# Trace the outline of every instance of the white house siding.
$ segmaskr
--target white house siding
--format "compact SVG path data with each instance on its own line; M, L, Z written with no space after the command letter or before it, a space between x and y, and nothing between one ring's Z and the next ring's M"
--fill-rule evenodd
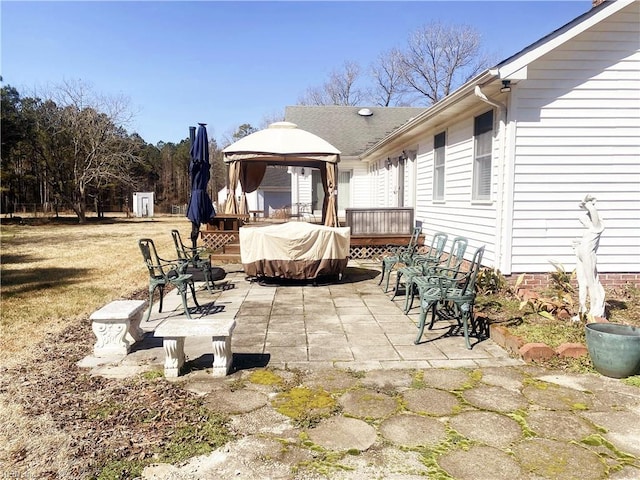
M491 109L489 105L479 105L479 109L457 122L446 127L445 180L444 201L433 201L433 136L443 131L441 127L422 136L418 151L417 166L416 220L423 222L423 229L429 242L434 233L441 231L447 233L450 238L447 249L450 245L454 236L466 236L470 241L466 257L470 258L477 247L484 244L486 248L483 260L484 266L495 266L496 256L495 246L496 226L495 202L472 202L473 128L474 117ZM494 158L493 167L492 198L495 198L497 183L497 160ZM499 150L499 140L494 138L494 157ZM494 137L497 135L497 128L494 132Z
M350 207L357 208L366 208L374 205L375 199L375 192L370 178L368 174L368 165L358 160L353 160L341 161L339 164L339 170L344 171L350 170L352 174L351 178Z
M640 67L639 2L632 5L528 65L528 79L520 81L514 89L510 117L516 121L513 179L512 272L547 272L553 270L549 260L560 261L569 272L576 267L572 241L582 235L584 228L577 218L582 213L577 204L588 192L598 199L597 205L605 226L598 252L598 267L601 272L640 272L640 122Z
M377 194L377 207L385 207L389 206L390 188L389 183L390 173L390 169L385 166L385 160L381 159L379 162L377 189L376 196Z

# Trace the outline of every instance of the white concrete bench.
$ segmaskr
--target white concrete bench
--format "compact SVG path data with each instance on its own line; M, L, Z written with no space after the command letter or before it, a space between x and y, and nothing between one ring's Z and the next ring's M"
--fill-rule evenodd
M97 338L94 348L94 356L101 357L116 355L127 355L131 347L135 342L142 340L144 333L140 328L140 323L146 302L142 300L118 300L109 303L91 315L92 329Z
M213 376L218 377L226 376L231 367L232 360L231 343L232 333L236 325L235 319L209 318L205 317L189 319L188 318L168 318L155 329L154 336L163 338L163 346L165 353L165 360L164 369L165 377L178 377L185 360L184 349L184 341L186 337L194 337L203 336L212 337L213 355Z

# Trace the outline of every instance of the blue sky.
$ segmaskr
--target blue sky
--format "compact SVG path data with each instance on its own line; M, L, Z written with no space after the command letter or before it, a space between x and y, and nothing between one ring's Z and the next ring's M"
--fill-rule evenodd
M149 143L176 142L188 137L188 126L207 122L209 135L220 141L245 122L259 128L264 119L284 112L284 106L295 104L309 87L322 85L333 70L339 69L347 61L355 61L365 68L382 52L394 47L403 48L410 33L430 21L472 25L481 33L484 46L501 61L590 9L592 0L554 1L481 1L341 2L280 1L276 2L227 1L223 2L195 1L30 2L2 0L1 4L2 42L1 73L4 85L13 85L24 97L66 80L81 80L91 85L94 91L108 96L125 95L135 116L129 131L136 131Z

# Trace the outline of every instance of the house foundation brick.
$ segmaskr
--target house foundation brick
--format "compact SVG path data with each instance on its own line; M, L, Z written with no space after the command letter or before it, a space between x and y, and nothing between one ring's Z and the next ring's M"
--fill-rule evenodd
M606 287L621 287L628 284L640 289L640 273L599 273L598 277L601 284ZM523 279L519 286L520 288L535 289L542 289L550 286L553 282L549 273L529 273L524 275ZM510 275L505 275L505 280L513 287L522 273L514 273ZM577 290L577 281L573 278L572 284Z

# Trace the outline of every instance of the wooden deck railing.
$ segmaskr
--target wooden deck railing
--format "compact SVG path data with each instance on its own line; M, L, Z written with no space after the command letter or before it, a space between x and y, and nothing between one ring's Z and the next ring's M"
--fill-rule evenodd
M351 227L351 235L382 235L399 234L403 235L407 234L411 235L414 224L414 209L403 207L392 207L390 208L347 208L345 212L345 222L347 226Z
M392 207L388 208L349 208L345 210L345 225L351 227L350 258L370 258L385 254L388 245L406 245L410 240L414 225L414 209L403 207ZM424 241L422 234L418 242L420 246Z

